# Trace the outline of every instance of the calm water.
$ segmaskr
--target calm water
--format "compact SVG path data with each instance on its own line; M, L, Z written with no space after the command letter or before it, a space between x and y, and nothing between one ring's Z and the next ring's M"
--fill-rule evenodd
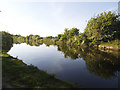
M31 64L38 67L40 69L45 71L49 73L55 73L57 78L62 79L60 80L65 80L76 83L77 84L81 87L86 88L117 88L118 86L118 72L120 69L120 61L116 60L119 57L117 57L115 53L113 54L109 54L96 51L83 49L67 47L49 46L49 47L44 44L37 47L38 46L31 46L24 43L20 44L14 44L10 51L7 53L14 57L17 57L27 64L29 65ZM114 58L115 60L113 60Z

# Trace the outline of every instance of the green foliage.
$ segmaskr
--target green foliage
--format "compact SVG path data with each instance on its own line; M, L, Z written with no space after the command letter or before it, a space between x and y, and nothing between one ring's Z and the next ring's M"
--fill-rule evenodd
M64 32L65 30L64 34L58 34L57 39L57 41L61 41L65 42L74 37L74 36L78 36L79 34L79 29L75 28L70 29L70 30L67 28L65 28Z
M51 36L48 36L44 38L49 39L55 38Z
M118 39L108 42L103 42L99 45L105 46L109 46L116 47L120 47L120 40Z
M58 34L56 41L57 39L57 41L61 38L62 34Z
M24 43L26 41L26 37L19 35L14 35L12 36L13 38L13 43Z
M97 15L97 16L90 19L88 23L86 29L85 27L85 32L84 32L87 36L87 38L91 40L102 41L109 41L114 40L119 38L118 35L120 35L120 21L118 19L118 15L114 14L116 13L111 13L111 12L110 10L107 14L106 12L99 14L101 15Z
M113 14L110 10L107 14L106 12L100 14L95 17L92 17L89 21L86 28L85 27L85 31L83 33L79 33L79 30L77 28L73 28L69 30L68 28L65 29L63 34L59 34L57 37L57 41L60 42L65 42L67 44L72 45L76 44L74 45L88 45L86 46L90 45L88 46L98 45L102 43L103 42L108 42L118 39L120 39L119 34L120 36L120 20L118 18L119 16L114 13Z
M55 45L57 40L57 38L56 37L48 36L49 37L44 37L43 39L43 43L47 46L51 45Z
M1 50L2 49L1 51L0 49L0 51L5 52L9 51L12 46L13 42L13 40L12 35L7 32L3 31L0 31L0 35L2 35L0 37L2 37L2 41L0 41L0 46L2 46Z
M39 41L40 39L44 39L38 35L34 35L30 34L32 35L26 36L26 42L33 41Z
M26 43L32 46L38 46L42 44L43 42L42 38L43 40L43 38L38 35L34 35L30 34L30 35L25 37L20 35L13 35L13 39L14 43Z
M90 46L97 45L101 44L100 43L100 41L93 40L93 41L89 43Z

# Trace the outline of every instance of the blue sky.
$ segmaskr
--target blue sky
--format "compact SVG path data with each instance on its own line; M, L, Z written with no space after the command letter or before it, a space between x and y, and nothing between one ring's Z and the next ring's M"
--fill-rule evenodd
M13 34L20 34L24 36L31 34L37 34L44 37L45 36L51 36L49 35L55 36L58 34L63 33L65 28L69 28L75 27L81 30L79 31L82 32L83 32L86 26L89 19L94 16L101 13L101 12L108 11L113 10L111 11L116 11L118 7L118 2L17 2L13 1L15 2L8 2L10 3L4 2L0 4L0 10L3 12L0 12L0 31L7 31Z

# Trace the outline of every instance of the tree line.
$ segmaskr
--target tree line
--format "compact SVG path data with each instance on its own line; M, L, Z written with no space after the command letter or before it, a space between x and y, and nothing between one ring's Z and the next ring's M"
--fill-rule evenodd
M110 10L109 12L104 12L100 14L96 15L98 16L93 17L89 20L87 25L83 33L81 33L80 34L79 29L75 28L70 29L66 28L65 27L64 32L63 34L59 34L55 37L51 36L43 37L38 36L40 35L32 35L32 34L25 37L20 35L11 35L13 39L13 42L16 43L28 43L28 44L32 42L32 43L36 44L34 43L45 43L47 45L55 44L59 44L76 45L91 46L98 45L105 42L110 42L114 41L115 42L120 46L120 43L118 42L120 39L119 34L120 36L120 24L119 15L118 15L113 12L113 14Z

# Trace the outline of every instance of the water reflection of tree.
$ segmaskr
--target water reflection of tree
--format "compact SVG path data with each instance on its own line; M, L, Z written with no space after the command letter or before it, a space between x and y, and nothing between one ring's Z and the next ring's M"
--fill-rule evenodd
M29 45L32 46L39 46L43 44L43 43L35 41L34 41L25 42Z
M73 46L69 46L69 47L65 45L58 45L58 51L61 51L65 54L64 55L65 58L69 57L74 60L75 58L76 60L79 56L79 52L80 51L76 50L80 48Z
M63 52L64 54L64 56L65 58L70 57L70 58L75 60L76 59L82 57L83 59L84 61L85 59L87 69L88 69L90 73L94 73L96 75L100 76L101 78L105 78L105 79L114 77L115 75L116 77L116 72L119 71L120 71L120 58L119 54L115 54L117 55L111 53L103 52L101 52L101 51L89 48L82 48L75 46L69 46L63 45L59 45L58 48L58 50Z
M101 77L106 79L108 78L112 78L113 76L117 76L114 74L118 71L120 71L120 66L119 68L120 64L120 61L117 60L119 60L119 56L116 56L110 53L107 53L94 50L90 49L88 50L83 50L85 51L80 53L80 54L82 58L86 61L86 65L89 71L90 72L95 74Z

